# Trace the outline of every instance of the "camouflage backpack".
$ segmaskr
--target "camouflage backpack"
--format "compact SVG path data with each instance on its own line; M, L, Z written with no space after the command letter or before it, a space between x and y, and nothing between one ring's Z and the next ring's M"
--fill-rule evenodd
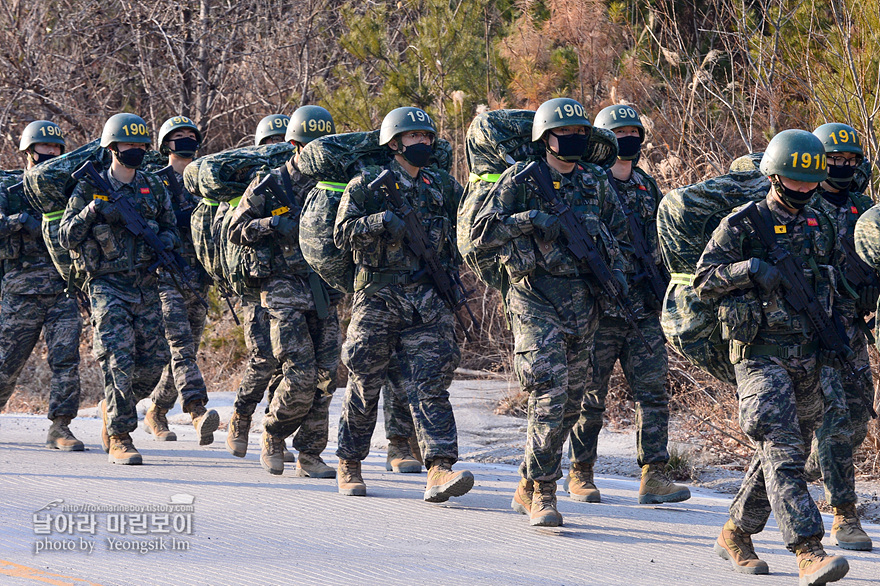
M199 169L202 159L196 159L185 168L183 176L185 189L197 197L199 201L193 211L190 221L191 234L196 257L214 281L221 284L224 280L220 259L218 242L215 238L213 226L220 202L209 198L201 197L199 190Z
M215 201L226 202L241 197L258 171L277 167L290 159L294 148L292 144L286 142L268 145L243 147L220 152L200 158L199 171L199 194Z
M303 174L318 180L318 184L307 195L300 220L300 246L304 259L330 286L341 291L354 292L354 265L351 253L340 250L334 244L333 233L338 205L347 183L368 166L385 166L391 159L391 152L387 147L378 145L379 130L368 132L359 132L324 136L309 142L300 155L297 166ZM448 172L452 161L452 147L445 139L437 139L431 164Z
M470 238L471 227L487 196L505 170L517 162L545 156L545 145L540 142L532 142L531 135L535 112L530 110L496 110L477 115L469 126L466 136L466 152L469 171L469 180L457 213L457 243L459 250L470 269L487 285L500 290L504 285L505 271L501 270L496 251L476 250ZM612 131L593 127L588 148L583 158L584 162L608 169L617 158L617 141Z

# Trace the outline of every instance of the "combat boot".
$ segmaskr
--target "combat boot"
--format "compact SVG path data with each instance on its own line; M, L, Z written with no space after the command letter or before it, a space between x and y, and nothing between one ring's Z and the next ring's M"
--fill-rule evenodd
M46 445L49 448L64 451L84 451L84 444L74 436L68 427L72 418L64 416L59 416L54 419L48 431Z
M227 449L234 457L245 457L248 449L248 436L251 425L251 417L234 412L229 424L226 442Z
M300 452L298 461L296 467L296 475L300 477L323 478L336 478L336 470L326 464L320 456Z
M101 416L102 422L101 435L100 433L102 449L106 453L110 453L110 438L107 426L107 422L106 399L99 402L97 407L99 415Z
M767 563L759 559L754 549L750 534L739 529L730 518L725 524L714 546L714 552L723 559L730 561L734 570L741 573L750 574L769 574L769 568Z
M282 458L285 463L296 463L296 455L286 447L286 445L283 441L281 446L282 452Z
M284 441L282 437L273 435L264 430L261 440L261 454L260 459L262 467L272 475L279 475L283 474L284 468L284 463L282 449Z
M847 550L870 551L872 548L872 542L870 538L862 528L857 513L855 503L834 507L834 516L831 534L831 543Z
M188 406L192 421L199 437L199 445L208 445L214 442L213 432L217 430L220 421L218 413L212 409L207 411L202 401L196 401Z
M809 586L820 585L839 580L845 576L849 569L848 561L843 556L830 556L825 552L819 539L812 537L802 542L795 547L799 570L799 586Z
M108 460L110 463L126 465L138 465L142 464L142 457L134 446L131 438L128 433L110 436L109 441L109 453Z
M524 515L530 515L532 503L533 483L531 480L522 477L519 482L510 506L517 512Z
M416 434L412 434L408 439L411 454L420 464L424 465L424 460L421 453L421 449L419 445L418 439Z
M685 486L674 484L665 473L666 462L658 462L642 466L642 474L639 495L639 504L651 504L680 502L690 499L690 490Z
M366 486L362 477L360 460L345 460L339 459L337 478L338 493L347 496L366 496Z
M534 481L530 514L530 525L535 526L552 527L563 526L563 521L562 515L557 511L557 499L556 497L557 485L555 481Z
M389 439L389 443L387 449L386 470L401 473L420 473L422 468L420 462L413 457L410 446L409 439L402 437L396 436Z
M600 493L594 483L593 468L593 464L585 462L580 463L572 462L565 488L569 493L571 499L576 501L583 502L600 503Z
M145 415L144 422L144 427L146 432L152 434L157 441L176 441L177 437L175 433L170 430L166 416L168 409L160 407L152 402Z
M445 502L451 497L458 497L467 493L474 486L474 477L470 471L464 470L456 472L452 471L452 460L447 458L434 458L428 473L427 484L423 499L428 502Z

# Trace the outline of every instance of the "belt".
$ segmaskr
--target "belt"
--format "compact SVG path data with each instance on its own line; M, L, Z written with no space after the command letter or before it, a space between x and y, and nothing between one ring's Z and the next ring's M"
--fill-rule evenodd
M801 358L809 355L817 351L820 345L818 341L814 341L804 345L788 346L753 344L743 346L743 358L759 356L770 356L783 359L794 358Z

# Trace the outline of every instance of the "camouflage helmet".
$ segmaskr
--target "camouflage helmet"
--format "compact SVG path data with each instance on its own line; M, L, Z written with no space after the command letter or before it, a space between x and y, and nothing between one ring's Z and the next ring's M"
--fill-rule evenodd
M424 110L414 107L399 107L387 113L383 120L380 128L379 145L386 145L396 136L404 132L417 131L423 131L430 132L436 135L436 128L431 118Z
M593 122L594 127L607 129L612 131L618 128L629 126L637 127L640 138L644 143L645 135L645 131L639 115L637 111L629 105L621 104L616 104L602 109L596 116Z
M58 144L61 148L61 153L65 153L65 141L62 129L58 125L53 122L45 120L40 120L29 123L22 133L20 143L20 151L27 151L33 144L43 143Z
M145 122L141 117L134 114L126 113L120 113L114 115L108 119L103 128L100 146L109 148L112 144L120 142L149 144L151 141L148 127Z
M826 154L839 153L854 153L860 158L864 156L864 152L861 145L858 134L854 128L846 124L840 123L827 123L820 126L813 131L813 134L821 140L824 145Z
M568 98L555 98L542 103L535 113L532 129L532 141L540 141L547 131L556 128L567 126L585 126L588 131L593 127L582 105L574 99Z
M170 118L163 123L159 131L158 136L159 150L162 155L167 155L171 152L164 143L167 136L178 130L185 129L190 129L195 133L197 142L201 145L202 139L202 133L193 121L187 117L182 115Z
M294 112L290 119L285 136L285 141L306 144L319 137L336 133L332 115L323 107L312 105L307 105L299 108Z
M281 114L273 114L265 117L259 122L255 134L255 146L260 146L265 139L270 137L279 135L284 137L291 117Z
M816 183L824 181L827 177L827 167L825 151L822 141L813 134L804 130L790 129L781 132L774 136L766 148L760 164L760 170L767 177L778 175L797 181Z

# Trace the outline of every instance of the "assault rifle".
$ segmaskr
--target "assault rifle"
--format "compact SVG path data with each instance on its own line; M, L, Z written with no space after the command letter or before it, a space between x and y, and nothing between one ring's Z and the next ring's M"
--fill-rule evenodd
M550 210L560 221L568 248L578 261L586 263L607 296L614 300L623 313L625 319L649 353L653 355L654 350L638 328L636 318L620 286L599 251L594 239L588 232L569 205L556 194L546 163L538 161L532 161L520 172L513 177L514 183L520 185L531 179L537 188L539 194Z
M459 311L463 307L469 315L472 327L479 329L478 321L467 304L469 293L463 285L457 271L448 271L442 266L439 257L426 232L420 216L402 195L392 171L384 169L379 176L368 185L369 190L377 190L381 187L393 212L405 222L407 244L412 253L424 263L425 267L419 273L427 273L440 296L453 312L462 328L467 341L473 341L468 329Z
M273 218L280 216L289 212L293 212L293 217L298 219L302 211L301 207L296 206L288 195L294 190L289 175L285 172L281 172L283 187L279 185L275 175L271 172L252 190L255 195L265 195L270 192L284 207L271 211ZM318 318L322 320L328 318L331 299L326 287L318 274L310 268L308 272L308 282L315 305ZM298 246L298 243L292 243L293 246Z
M838 320L828 316L802 271L800 264L792 254L779 245L772 229L773 219L765 200L758 204L751 202L728 218L729 226L742 227L744 218L748 218L754 232L761 244L766 250L770 260L783 276L784 298L797 312L807 319L818 336L821 345L825 350L833 352L847 371L845 375L849 381L866 374L868 366L858 369L853 361L854 353ZM877 417L872 405L866 404L872 417Z
M637 275L636 280L647 279L651 289L658 302L662 304L667 289L668 281L660 272L654 261L654 257L644 236L643 227L634 213L627 205L617 186L617 181L613 176L610 170L605 171L612 189L626 218L631 236L634 255L641 266L642 271Z
M180 286L181 280L184 285L207 310L209 306L193 287L189 279L190 268L182 257L177 252L166 250L165 244L158 236L128 198L114 190L111 186L100 174L91 161L87 162L70 175L78 181L85 180L97 190L106 195L111 202L115 204L123 220L124 226L132 235L142 238L154 251L157 256L157 261L147 269L151 272L162 266L171 277L177 289L182 291Z

